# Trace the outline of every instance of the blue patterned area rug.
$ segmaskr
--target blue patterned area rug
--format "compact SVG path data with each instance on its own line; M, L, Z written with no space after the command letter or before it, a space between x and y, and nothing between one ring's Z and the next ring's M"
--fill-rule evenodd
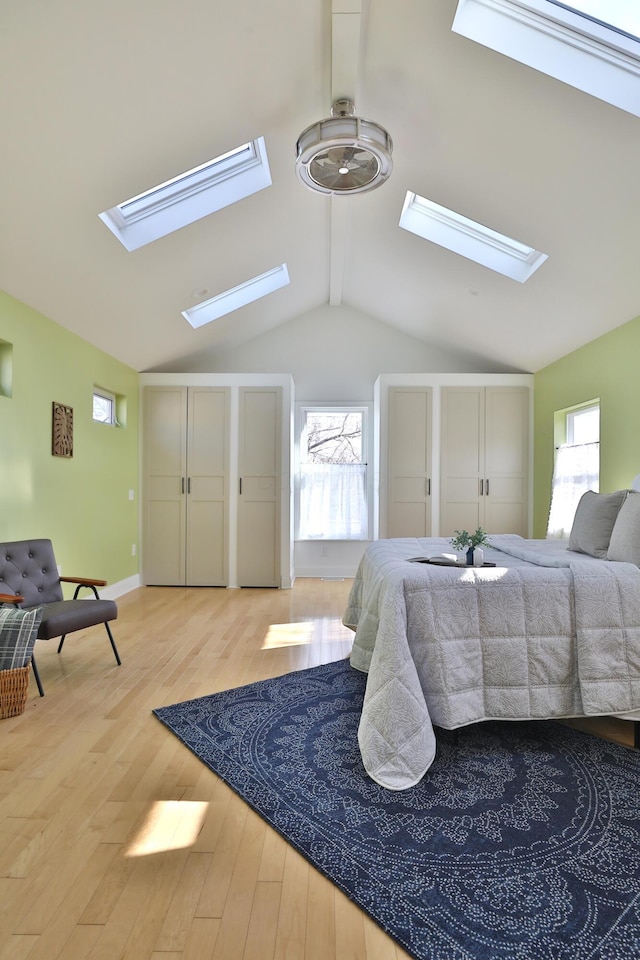
M640 753L554 723L485 723L460 730L457 742L452 734L440 733L436 760L420 784L408 790L394 793L371 781L362 765L356 736L366 677L340 661L153 711L157 717L303 855L363 909L409 953L420 960L627 960L640 957Z

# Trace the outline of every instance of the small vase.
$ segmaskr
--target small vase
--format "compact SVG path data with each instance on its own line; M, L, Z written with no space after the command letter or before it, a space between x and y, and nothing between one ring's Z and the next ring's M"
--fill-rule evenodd
M472 566L474 565L474 547L469 547L466 553L466 564Z
M484 560L484 553L482 547L475 547L473 553L473 565L477 567L483 566Z

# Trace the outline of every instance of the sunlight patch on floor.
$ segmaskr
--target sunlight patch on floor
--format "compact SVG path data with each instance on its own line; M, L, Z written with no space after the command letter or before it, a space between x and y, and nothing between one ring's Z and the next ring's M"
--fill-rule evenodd
M140 857L189 847L193 845L200 832L209 806L207 802L185 801L157 801L153 803L146 818L125 852L125 857Z
M311 620L306 622L275 624L270 625L267 632L261 648L263 650L268 650L299 645L310 644L314 635L314 624Z
M314 641L327 642L342 642L352 639L352 632L345 628L340 619L336 617L317 620L292 623L272 624L268 629L261 647L262 651L310 644Z

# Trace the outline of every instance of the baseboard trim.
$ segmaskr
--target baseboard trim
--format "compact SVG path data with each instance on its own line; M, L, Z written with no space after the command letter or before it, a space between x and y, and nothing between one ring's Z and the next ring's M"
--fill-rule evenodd
M117 582L100 589L100 595L102 599L107 599L114 600L135 589L141 586L141 582L140 575L136 575Z
M296 567L296 579L303 578L338 578L353 579L357 571L357 564L349 566L329 566L320 565L305 565Z

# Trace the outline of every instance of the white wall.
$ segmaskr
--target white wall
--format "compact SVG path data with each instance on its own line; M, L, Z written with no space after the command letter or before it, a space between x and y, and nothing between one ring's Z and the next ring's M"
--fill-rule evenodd
M374 399L376 382L381 374L490 374L515 372L486 358L471 355L462 348L459 352L447 351L405 334L348 306L332 307L326 304L294 320L287 322L241 346L224 351L199 353L171 366L170 371L194 374L291 374L294 380L296 401L315 404L348 402L353 403L371 403ZM353 576L368 542L323 541L315 542L296 541L293 564L296 576ZM373 430L375 426L373 416L370 421Z
M222 352L202 353L185 359L170 370L182 372L289 373L295 381L296 400L310 402L366 402L374 399L374 382L381 373L480 372L494 373L513 372L484 358L472 357L462 350L458 353L449 352L402 333L390 326L346 306L332 307L326 304L255 339L240 347Z

